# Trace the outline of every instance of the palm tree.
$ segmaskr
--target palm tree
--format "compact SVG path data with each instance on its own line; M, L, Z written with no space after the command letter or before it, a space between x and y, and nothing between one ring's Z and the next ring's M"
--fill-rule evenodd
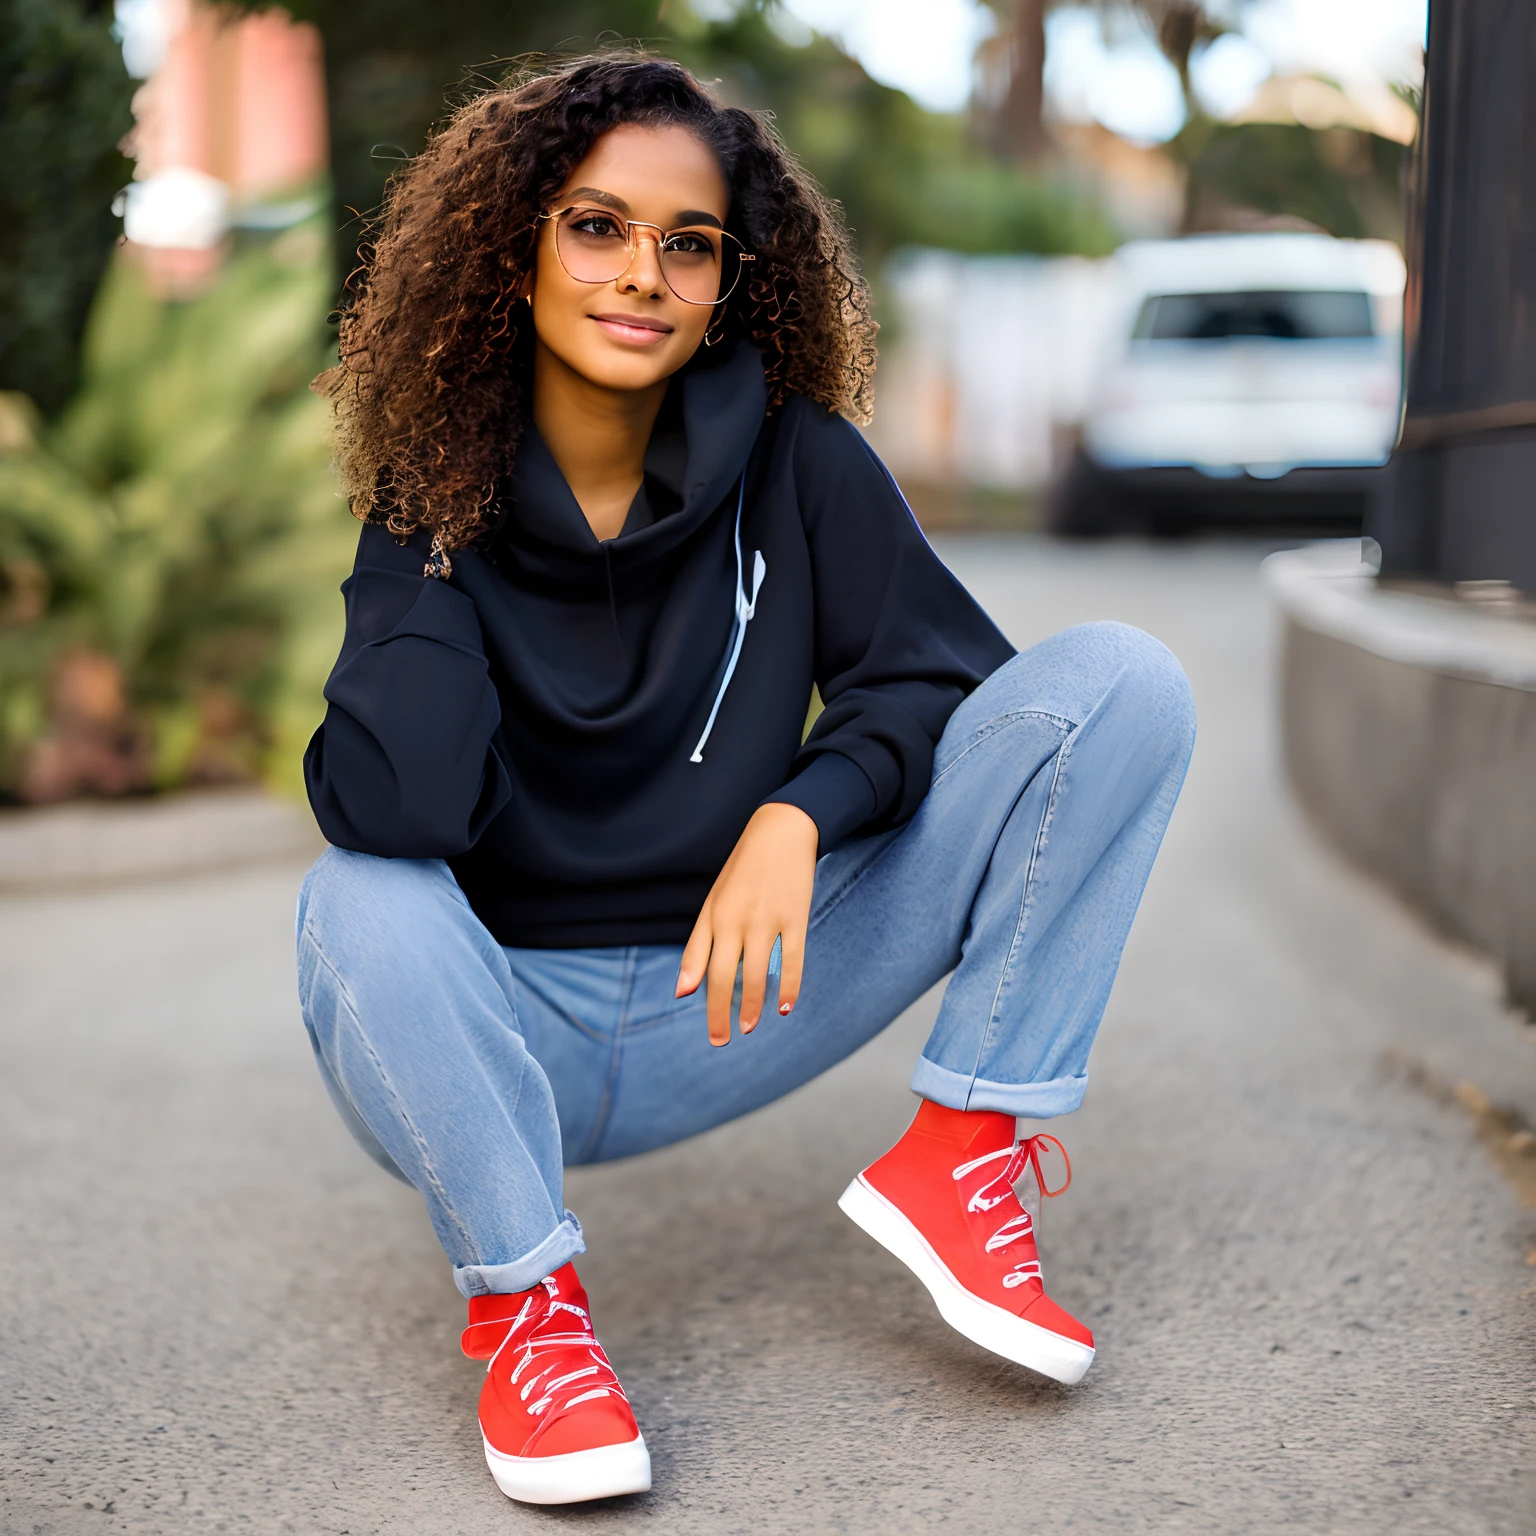
M1067 4L1091 5L1098 10L1108 9L1104 0L983 0L999 18L999 29L983 46L980 62L985 94L995 103L991 113L997 146L1016 158L1035 163L1051 154L1052 143L1043 119L1046 10ZM1200 115L1201 110L1190 84L1190 59L1196 47L1229 29L1213 19L1198 0L1128 0L1132 7L1144 15L1159 46L1179 75L1189 117Z

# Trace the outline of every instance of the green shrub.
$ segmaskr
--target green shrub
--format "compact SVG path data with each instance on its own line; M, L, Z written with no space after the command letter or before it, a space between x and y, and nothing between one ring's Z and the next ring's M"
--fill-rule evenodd
M36 799L262 776L294 789L303 742L319 714L319 690L339 644L341 612L334 588L347 569L356 531L330 475L327 409L306 386L323 364L324 319L332 296L326 237L318 220L233 256L207 294L182 304L154 299L136 262L119 257L106 274L86 331L80 391L55 422L41 428L22 397L9 396L0 435L0 793Z

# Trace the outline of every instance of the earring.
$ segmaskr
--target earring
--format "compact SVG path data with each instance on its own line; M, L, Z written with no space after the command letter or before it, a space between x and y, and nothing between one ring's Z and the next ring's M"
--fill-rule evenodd
M703 338L705 346L714 347L723 337L724 311L722 310L718 317L713 319Z

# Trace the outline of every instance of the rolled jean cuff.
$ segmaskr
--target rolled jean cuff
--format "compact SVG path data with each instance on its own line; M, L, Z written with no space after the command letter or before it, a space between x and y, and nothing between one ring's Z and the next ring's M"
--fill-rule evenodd
M538 1246L520 1259L503 1264L454 1266L454 1281L461 1295L467 1298L486 1295L517 1293L531 1288L586 1250L579 1222L567 1209L564 1221Z
M911 1081L912 1091L924 1098L949 1108L966 1111L994 1111L1032 1119L1047 1119L1071 1113L1080 1107L1088 1080L1087 1075L1064 1077L1044 1082L1021 1084L1005 1084L956 1073L932 1063L925 1057L920 1056Z

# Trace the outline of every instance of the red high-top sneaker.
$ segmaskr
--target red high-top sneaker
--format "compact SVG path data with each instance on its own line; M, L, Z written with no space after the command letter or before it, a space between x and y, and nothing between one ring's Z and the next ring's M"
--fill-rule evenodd
M1041 1142L1065 1151L1054 1137L1039 1135L1017 1144L1014 1118L1000 1113L955 1111L924 1100L911 1126L895 1146L852 1181L838 1203L847 1215L911 1269L928 1288L947 1323L981 1346L1063 1383L1076 1383L1086 1372L1095 1352L1092 1334L1045 1295L1031 1217L1020 1203L1012 1186L1032 1164L1043 1195L1054 1196L1066 1189L1047 1190L1039 1165Z
M651 1482L648 1452L624 1392L592 1329L586 1294L570 1263L529 1291L472 1298L461 1347L468 1357L490 1360L478 1407L487 1463L500 1490L514 1500L544 1504L574 1502L648 1490Z

